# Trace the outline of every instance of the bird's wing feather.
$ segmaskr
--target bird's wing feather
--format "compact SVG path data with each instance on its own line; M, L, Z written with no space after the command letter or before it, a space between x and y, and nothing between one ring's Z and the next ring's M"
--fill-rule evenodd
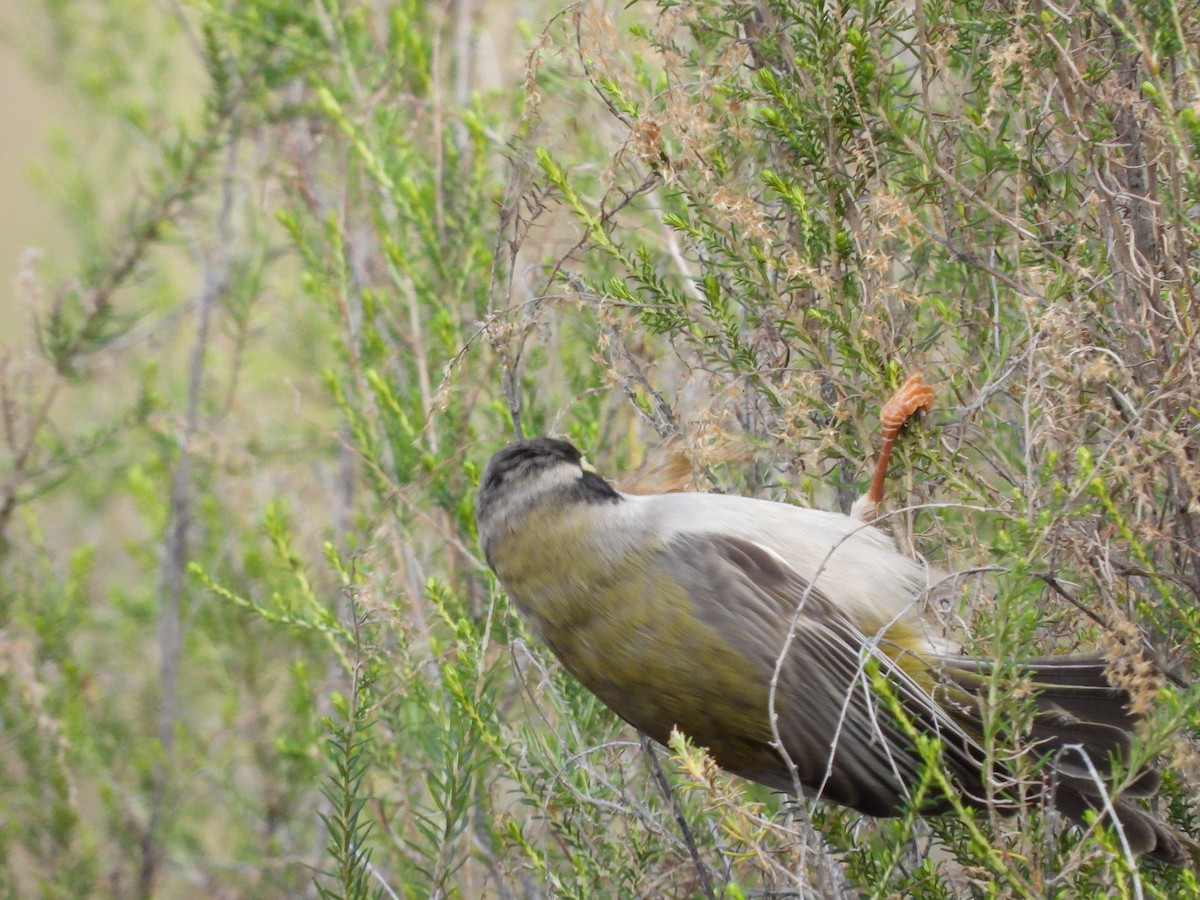
M971 740L894 659L903 648L885 647L886 637L863 635L826 595L803 580L778 554L760 544L725 534L690 534L675 536L661 554L658 565L687 592L698 618L724 636L732 651L751 661L764 686L770 686L790 630L793 636L779 669L775 702L783 748L796 768L798 780L809 792L874 815L896 814L906 795L906 788L917 782L923 765L904 730L871 686L870 666L878 665L917 731L943 737L943 758L962 788L978 789L981 768ZM796 784L782 761L776 771L740 773L782 789L792 790ZM940 797L928 801L926 809L940 805Z
M773 551L801 578L835 598L839 609L862 628L870 631L898 616L911 615L912 600L928 585L924 568L899 552L884 532L837 513L759 499L727 495L683 493L631 498L617 509L632 523L650 527L668 540L677 537L706 537L716 533L745 540Z

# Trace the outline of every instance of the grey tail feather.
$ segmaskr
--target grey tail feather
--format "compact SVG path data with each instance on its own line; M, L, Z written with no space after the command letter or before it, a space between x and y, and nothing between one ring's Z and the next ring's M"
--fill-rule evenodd
M1138 718L1128 710L1129 694L1107 681L1107 664L1102 658L1089 657L1046 657L1022 661L1017 673L1029 679L1039 710L1058 710L1085 721L1129 729L1136 724ZM937 662L952 681L966 690L976 691L985 679L989 678L998 666L994 662L960 657L938 657Z
M1163 863L1176 866L1193 865L1195 854L1200 854L1200 843L1179 829L1154 817L1150 812L1133 805L1121 798L1110 800L1119 827L1132 854L1136 857L1144 854ZM1085 826L1087 811L1094 811L1102 822L1110 820L1103 798L1097 793L1087 794L1061 783L1054 793L1054 806L1080 826Z
M1097 657L1050 657L1023 661L1015 671L1029 679L1037 709L1030 732L1047 758L1047 782L1052 785L1054 806L1075 823L1086 826L1085 814L1090 810L1107 819L1110 806L1133 854L1180 866L1192 864L1192 854L1200 854L1200 842L1130 802L1130 798L1152 798L1162 782L1158 772L1148 766L1131 776L1116 797L1110 795L1114 771L1129 757L1132 746L1130 731L1139 719L1128 709L1128 693L1107 681L1105 660ZM973 696L976 703L986 682L997 667L993 662L957 657L938 657L934 669L944 682Z

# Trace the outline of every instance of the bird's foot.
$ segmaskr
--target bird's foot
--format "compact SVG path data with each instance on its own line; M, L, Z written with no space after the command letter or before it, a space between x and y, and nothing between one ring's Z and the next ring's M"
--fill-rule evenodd
M885 480L893 446L901 428L908 419L919 410L931 411L935 395L933 389L924 383L921 374L914 374L902 385L884 405L880 413L881 433L881 443L879 456L870 488L852 507L851 516L867 523L877 517L882 499Z
M903 424L915 413L919 410L929 411L933 409L934 390L924 383L921 374L914 374L898 389L882 408L880 416L882 437L884 441L894 440Z

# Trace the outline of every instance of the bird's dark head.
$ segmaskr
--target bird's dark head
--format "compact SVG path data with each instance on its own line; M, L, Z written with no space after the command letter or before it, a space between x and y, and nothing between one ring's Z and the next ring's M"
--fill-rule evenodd
M581 452L569 442L554 438L540 437L513 443L496 452L488 462L481 480L476 510L481 541L506 522L512 527L514 518L544 504L555 503L565 507L580 502L618 502L622 496L585 463Z

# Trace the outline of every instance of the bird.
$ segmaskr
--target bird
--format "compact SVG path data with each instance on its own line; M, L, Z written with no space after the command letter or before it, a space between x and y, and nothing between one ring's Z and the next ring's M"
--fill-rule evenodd
M924 567L900 552L887 534L857 517L753 497L703 492L625 493L599 474L569 441L541 436L510 443L491 456L481 476L475 516L483 556L520 613L568 671L623 720L664 745L676 727L727 771L774 789L834 803L877 818L904 813L926 766L913 734L938 737L942 762L963 806L1014 811L1018 804L992 788L1003 779L1004 766L984 753L983 694L996 662L964 656L945 644L917 607L929 581ZM1031 737L1042 759L1046 794L1063 814L1082 826L1089 810L1118 826L1130 853L1185 866L1200 844L1138 803L1156 794L1161 776L1150 767L1127 775L1118 794L1111 787L1114 765L1129 757L1137 718L1128 708L1128 693L1108 682L1104 657L1071 655L1028 659L1017 668L1029 681L1035 706ZM948 796L922 792L920 815L939 815L955 808ZM891 704L876 687L883 678Z

